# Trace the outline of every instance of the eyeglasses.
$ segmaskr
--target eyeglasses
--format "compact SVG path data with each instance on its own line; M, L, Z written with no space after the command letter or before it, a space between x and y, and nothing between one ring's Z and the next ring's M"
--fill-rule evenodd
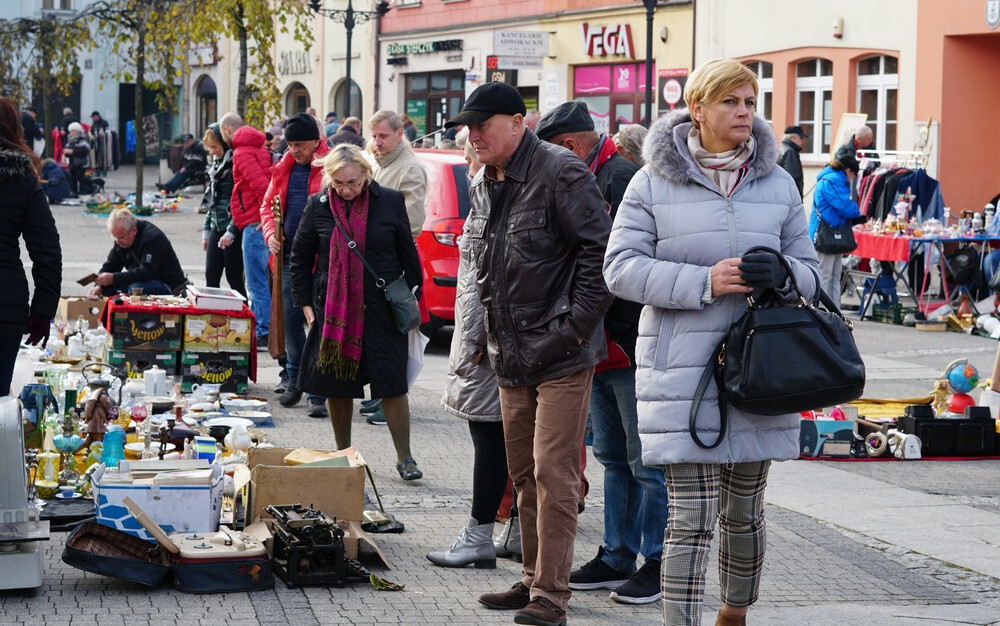
M361 180L344 181L332 180L332 187L338 190L351 189L360 189L364 185L365 181Z

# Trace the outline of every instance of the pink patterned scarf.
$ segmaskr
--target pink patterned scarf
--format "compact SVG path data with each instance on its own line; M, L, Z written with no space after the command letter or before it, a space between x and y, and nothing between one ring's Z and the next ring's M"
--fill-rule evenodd
M348 246L348 242L341 230L335 226L330 240L328 278L318 361L318 368L324 372L332 371L338 378L356 380L362 352L362 341L364 326L364 293L365 269L361 260ZM328 188L329 206L336 221L357 244L357 250L361 255L365 255L369 194L367 185L358 197L349 203L345 202L332 188Z
M720 153L710 153L701 144L699 130L693 126L688 134L687 142L690 153L701 170L727 197L732 195L738 185L745 177L748 171L748 164L753 155L755 148L755 141L752 135L745 141L739 144L732 150Z

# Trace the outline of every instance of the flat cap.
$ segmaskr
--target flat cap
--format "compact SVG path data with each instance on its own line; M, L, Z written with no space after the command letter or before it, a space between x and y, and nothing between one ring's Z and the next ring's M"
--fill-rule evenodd
M481 124L494 115L500 114L509 115L521 114L525 115L526 109L523 99L518 91L509 84L501 82L490 82L479 86L472 93L466 101L461 112L447 121L444 127L451 128L457 125L470 125Z
M540 139L545 140L561 134L585 131L593 131L595 127L593 119L590 114L587 104L581 101L573 100L564 103L547 112L539 121L534 132Z

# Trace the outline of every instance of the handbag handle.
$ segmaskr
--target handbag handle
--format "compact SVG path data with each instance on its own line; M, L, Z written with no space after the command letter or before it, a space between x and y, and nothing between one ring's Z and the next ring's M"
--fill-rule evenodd
M694 442L701 448L712 449L720 445L726 434L728 426L728 411L724 377L726 350L726 337L724 337L713 353L701 376L693 397L689 417L689 432ZM718 437L712 444L706 444L698 437L696 425L698 411L709 383L714 377L718 391L718 405L720 416L720 425ZM808 302L800 291L792 271L791 265L785 257L777 251L766 246L756 246L747 250L744 254L754 252L768 252L777 256L785 268L792 287L805 306L813 307L820 303L829 311L837 315L849 327L853 327L852 321L846 319L836 305L822 289L817 289L817 294L812 303ZM751 307L755 306L753 299L748 296ZM773 288L768 289L773 292Z
M693 398L689 416L689 432L694 442L700 447L706 449L712 449L718 447L725 437L728 425L727 404L724 384L721 384L721 377L724 366L725 348L725 338L713 353L701 376ZM712 444L706 444L698 437L696 428L697 414L708 386L714 376L718 389L718 404L720 416L720 427L717 439Z
M332 217L334 221L335 226L340 232L347 242L348 246L357 256L362 262L364 266L369 273L375 280L376 286L380 289L384 289L386 284L385 280L378 275L363 255L358 251L356 242L352 239L338 221L335 214L333 205L332 192L328 192L329 203Z

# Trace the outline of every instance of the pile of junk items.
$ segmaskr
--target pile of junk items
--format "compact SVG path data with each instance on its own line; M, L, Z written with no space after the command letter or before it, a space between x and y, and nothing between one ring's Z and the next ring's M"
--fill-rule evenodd
M182 394L154 369L148 370L149 380L134 378L103 362L57 362L23 350L16 364L11 396L0 399L0 584L0 589L19 589L30 595L43 584L43 542L54 538L52 532L66 532L62 560L80 570L152 586L171 584L183 592L253 591L273 587L276 575L290 587L364 582L388 591L403 588L369 572L365 566L391 567L370 532L400 532L403 526L383 510L365 511L366 478L379 496L364 459L354 448L338 451L277 447L267 441L260 423L240 416L250 406L263 416L264 400L225 394L207 384Z
M804 413L800 422L800 459L849 460L903 460L926 459L952 460L1000 458L1000 422L997 418L1000 404L1000 350L992 379L980 382L979 370L965 359L956 360L947 365L941 378L937 380L932 393L921 397L891 399L862 398L844 405ZM971 394L978 388L980 392L978 402Z

